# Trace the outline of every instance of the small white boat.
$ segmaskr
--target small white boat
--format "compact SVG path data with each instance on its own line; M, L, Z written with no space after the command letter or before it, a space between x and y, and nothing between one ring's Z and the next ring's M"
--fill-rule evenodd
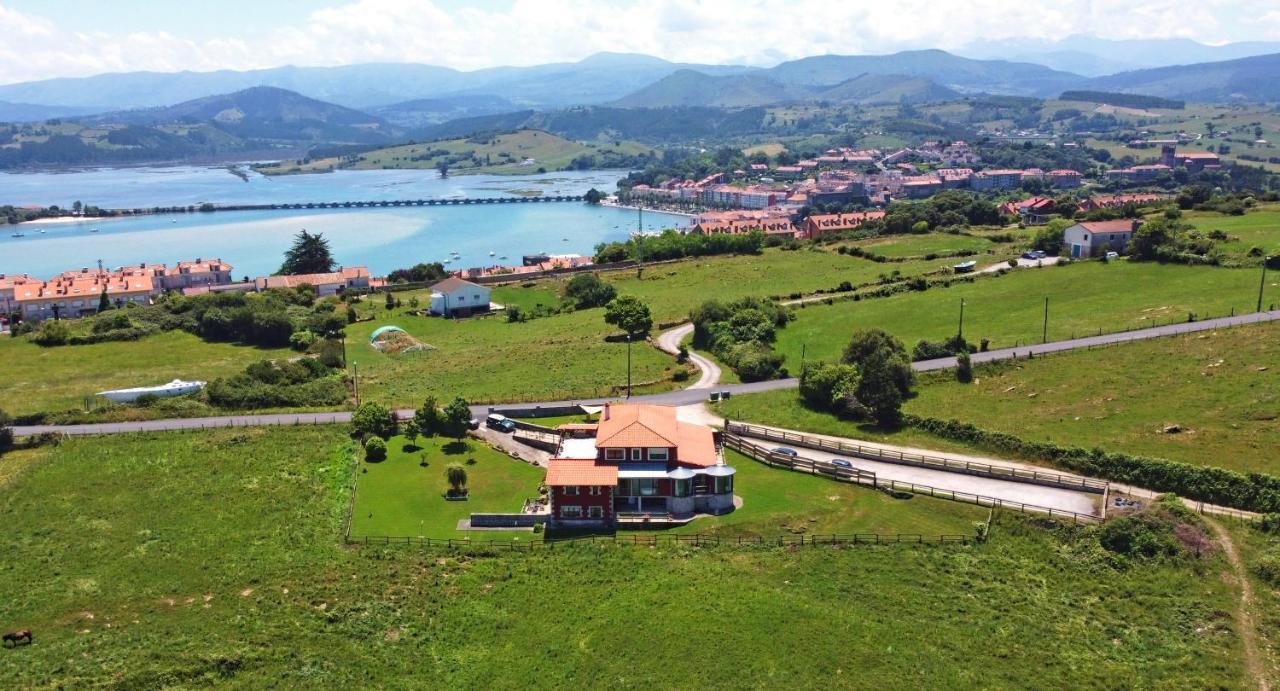
M117 403L130 403L136 401L139 397L149 394L162 398L189 394L198 392L205 387L206 382L200 381L185 381L176 379L167 384L157 386L132 388L104 391L97 394Z
M506 260L509 258L505 255L503 255L498 258L502 260Z
M953 270L957 273L963 273L972 272L976 265L976 261L969 261L954 265Z
M170 223L176 224L178 220L174 219L170 221L172 222Z
M490 251L488 255L492 257L497 255L496 254L494 251Z
M91 233L95 233L99 232L99 229L95 227L90 230Z
M17 238L25 237L25 234L18 232L19 233L14 233L13 232L12 237Z
M42 229L39 231L41 235L46 233L46 230Z

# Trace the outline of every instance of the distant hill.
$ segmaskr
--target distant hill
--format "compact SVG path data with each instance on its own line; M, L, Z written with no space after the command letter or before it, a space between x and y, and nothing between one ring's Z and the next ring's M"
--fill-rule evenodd
M95 112L92 108L87 108L64 106L54 106L25 103L15 103L0 101L0 122L17 123L34 122L57 118L82 115Z
M498 114L519 110L518 106L509 100L492 94L474 94L410 100L369 109L369 112L397 126L407 128L415 128L459 118Z
M1060 39L1022 38L974 41L959 52L973 58L999 58L1036 63L1056 69L1093 77L1134 70L1193 63L1217 62L1280 52L1280 42L1239 42L1213 46L1182 38L1154 39L1107 39L1083 35L1072 35Z
M924 103L944 101L957 98L961 95L954 90L941 86L929 79L896 75L863 74L826 89L816 92L814 98L836 102L873 104L882 103L897 103L904 100L911 103Z
M1172 66L1128 72L1089 80L1076 88L1090 90L1141 94L1171 99L1205 102L1216 102L1232 100L1271 101L1280 100L1280 53L1219 62Z
M524 128L534 128L549 131L574 140L631 140L651 144L686 143L699 140L745 136L763 131L767 111L762 107L735 108L697 107L674 107L657 109L587 106L550 111L527 110L498 115L459 119L415 131L409 135L417 140L464 137L481 132L498 132Z
M908 76L928 79L938 84L962 93L985 93L1036 96L1051 96L1076 86L1085 79L1077 75L1050 69L1039 65L998 60L975 60L961 57L939 50L901 51L892 55L862 56L825 55L785 62L764 71L765 75L781 83L814 86L832 86L863 74Z
M178 123L207 123L233 136L246 139L298 142L363 143L387 142L403 133L381 119L363 112L309 98L287 90L271 87L254 87L232 93L195 99L167 107L98 115L86 121L94 123L120 123L138 125L158 125Z
M720 76L714 76L684 68L611 104L618 107L641 107L658 108L682 106L741 107L772 104L800 100L808 97L811 93L808 89L786 85L755 73Z
M89 77L53 79L0 86L0 100L87 108L94 112L153 107L261 86L272 86L352 108L367 109L419 99L481 94L496 95L524 107L559 107L616 100L685 67L714 75L744 72L750 68L731 65L697 65L673 63L646 55L600 53L574 63L556 63L524 67L497 67L466 72L439 66L402 63L376 63L328 67L281 67L261 70L163 73L150 72L112 73Z

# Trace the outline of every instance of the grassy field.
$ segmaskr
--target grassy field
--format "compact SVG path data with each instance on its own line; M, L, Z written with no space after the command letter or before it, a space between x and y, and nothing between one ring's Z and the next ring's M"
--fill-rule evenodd
M267 349L221 343L210 343L184 332L166 332L135 341L46 348L35 345L24 338L0 337L0 407L12 414L81 409L86 398L107 389L164 384L176 378L206 381L236 373L252 362L294 355L287 349Z
M0 467L23 466L0 487L4 579L0 579L0 629L33 628L36 644L4 655L0 683L9 688L106 686L136 688L208 686L402 687L424 684L453 688L565 687L601 678L620 688L744 686L843 687L1092 687L1237 688L1244 686L1231 589L1218 558L1111 568L1097 558L1088 533L1045 531L1008 515L997 521L992 542L968 548L746 549L581 547L529 554L472 555L401 548L344 548L339 543L349 443L337 428L282 428L69 440L60 446L7 455ZM689 634L712 630L715 654L690 654Z
M1260 248L1268 256L1280 256L1280 205L1266 204L1258 207L1241 216L1231 216L1210 212L1184 211L1184 220L1206 233L1215 230L1221 230L1228 235L1229 240L1218 245L1226 252L1238 258L1243 258L1249 250L1255 247Z
M316 159L301 165L289 160L256 169L266 175L324 172L340 168L365 169L431 169L452 157L466 157L449 165L450 174L529 174L541 168L550 171L567 169L575 158L582 156L595 156L599 165L606 165L610 158L632 156L653 151L649 147L633 142L622 142L610 145L572 141L548 132L536 130L521 130L484 138L482 142L466 138L389 147L360 154L352 161L335 157Z
M880 327L894 334L911 348L919 339L941 340L957 333L961 298L965 300L964 335L971 343L990 338L992 348L1041 342L1046 296L1050 297L1048 341L1146 326L1186 319L1189 312L1204 317L1226 316L1233 307L1237 313L1253 311L1257 297L1259 274L1253 270L1154 264L1119 261L1110 263L1084 262L1067 266L1015 271L1002 277L980 279L973 283L867 301L814 305L800 311L797 320L778 332L778 349L787 356L789 366L799 364L803 345L810 359L827 360L838 358L847 342L848 335L858 328ZM1264 304L1280 303L1280 275L1269 281Z
M471 513L518 512L526 498L535 498L546 470L511 458L476 440L457 441L442 438L418 439L413 446L401 435L388 441L388 459L375 463L361 461L351 533L353 537L365 536L488 537L507 537L505 533L471 533L457 530L458 521L469 518ZM445 476L447 465L461 463L467 472L470 493L468 501L448 501L443 497L448 486Z
M999 246L984 238L964 235L956 235L936 233L922 235L888 236L860 244L863 248L876 254L892 258L907 257L922 257L929 254L941 254L969 250L977 252L985 252L989 250L996 250ZM988 263L994 263L999 260L993 259Z
M906 409L918 415L957 419L1024 438L1160 457L1197 464L1280 475L1280 461L1275 452L1280 446L1280 324L1267 324L1116 346L1096 351L1078 351L1030 361L980 368L976 384L963 385L946 376L928 377ZM1163 427L1176 424L1185 430L1176 434L1162 433Z

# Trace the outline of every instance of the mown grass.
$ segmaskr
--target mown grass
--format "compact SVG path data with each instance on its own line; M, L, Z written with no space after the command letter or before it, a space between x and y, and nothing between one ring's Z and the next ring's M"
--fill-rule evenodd
M957 235L938 233L920 235L887 236L860 244L864 249L873 253L891 258L906 257L922 257L928 254L941 254L969 250L977 252L1000 249L999 245L994 244L985 238L965 235ZM980 262L995 263L996 259L988 260L979 257Z
M104 390L167 383L176 378L208 381L240 372L247 364L260 360L292 356L288 349L268 349L222 343L211 343L184 332L165 332L134 341L43 348L24 338L0 337L0 407L13 414L82 409L86 398Z
M209 685L311 687L419 686L504 688L580 686L585 679L607 679L618 687L772 686L782 679L794 687L1243 687L1230 592L1217 559L1139 564L1122 570L1102 565L1071 531L1047 531L1011 516L997 521L992 542L965 548L712 549L581 546L528 554L464 554L406 548L347 548L339 544L349 443L337 428L279 428L70 440L49 448L0 493L1 534L0 629L33 628L36 645L4 652L0 683L9 688L112 686L130 688ZM691 654L690 635L712 636L715 654Z
M1268 256L1280 256L1280 205L1266 204L1257 207L1240 216L1225 215L1213 212L1202 212L1194 211L1184 212L1184 219L1206 234L1214 230L1221 230L1227 234L1229 240L1219 245L1223 250L1237 259L1244 259L1252 248L1258 247ZM1254 263L1261 260L1253 258Z
M975 282L861 302L844 301L829 305L811 305L799 311L797 320L778 332L778 350L786 355L788 366L795 367L800 361L803 346L809 359L833 360L839 357L854 329L881 328L903 340L910 349L920 339L940 341L958 333L961 302L964 298L964 335L972 344L989 338L992 349L1041 342L1046 298L1050 298L1048 332L1049 341L1186 320L1190 312L1202 318L1254 311L1257 297L1259 275L1255 270L1156 264L1124 261L1092 262L1018 270L1001 277L978 278ZM1264 304L1280 303L1280 276L1268 283Z
M351 536L492 537L500 534L463 532L457 528L459 520L469 519L471 513L508 513L520 511L526 498L535 498L546 470L511 458L476 440L457 441L443 438L418 438L412 446L402 435L388 441L388 459L374 463L361 459ZM447 466L455 463L463 465L468 477L469 498L465 501L445 500Z

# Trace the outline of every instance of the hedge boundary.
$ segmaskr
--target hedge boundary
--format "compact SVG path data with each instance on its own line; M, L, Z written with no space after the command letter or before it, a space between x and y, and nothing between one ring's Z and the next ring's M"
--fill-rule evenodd
M1234 508L1265 513L1280 511L1280 477L1259 473L1244 473L1211 466L1200 466L1157 458L1060 445L1050 442L1028 441L1010 434L986 430L965 422L903 414L902 421L904 425L952 440L975 444L1020 456L1043 458L1066 470L1161 492L1172 492L1191 499Z

